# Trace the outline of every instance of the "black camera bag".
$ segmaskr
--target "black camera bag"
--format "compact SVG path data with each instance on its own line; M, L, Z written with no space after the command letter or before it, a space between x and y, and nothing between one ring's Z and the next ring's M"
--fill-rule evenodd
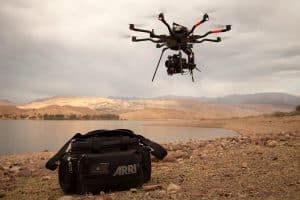
M167 155L167 151L163 147L140 135L134 134L131 130L123 129L117 129L115 130L98 130L87 133L83 135L78 133L71 138L46 164L46 169L54 170L59 167L58 173L60 186L65 193L75 193L79 194L90 193L97 193L101 191L118 190L127 189L140 186L151 178L151 160L150 153L159 159L163 159Z

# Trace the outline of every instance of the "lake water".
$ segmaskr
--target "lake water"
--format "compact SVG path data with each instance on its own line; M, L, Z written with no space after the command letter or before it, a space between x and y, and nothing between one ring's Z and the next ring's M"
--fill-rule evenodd
M92 130L101 129L114 129L121 128L130 129L148 138L160 143L169 142L183 141L191 139L201 139L206 140L221 137L230 137L239 135L236 132L221 128L210 128L188 127L161 126L157 125L152 125L156 122L142 121L62 121L16 120L0 120L0 154L8 154L43 151L43 150L56 151L71 137L77 132L84 133Z

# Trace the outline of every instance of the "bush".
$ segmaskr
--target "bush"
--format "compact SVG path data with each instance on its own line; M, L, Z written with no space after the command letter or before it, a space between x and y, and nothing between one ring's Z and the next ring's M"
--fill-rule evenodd
M296 111L300 111L300 106L299 104L296 108Z

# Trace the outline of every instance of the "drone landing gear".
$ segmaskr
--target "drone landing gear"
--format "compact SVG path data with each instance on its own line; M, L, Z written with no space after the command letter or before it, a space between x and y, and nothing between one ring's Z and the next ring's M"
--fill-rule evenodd
M163 48L161 54L157 65L153 76L152 81L153 82L156 75L156 73L158 69L160 62L164 52L168 49L167 47L165 48Z

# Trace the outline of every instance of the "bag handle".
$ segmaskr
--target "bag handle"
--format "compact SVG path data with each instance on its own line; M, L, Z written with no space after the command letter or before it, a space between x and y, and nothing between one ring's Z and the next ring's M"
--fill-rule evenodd
M88 138L98 136L109 136L116 135L134 137L138 138L143 145L148 146L152 149L151 154L160 160L162 160L167 154L167 153L166 149L157 143L154 142L146 138L141 135L136 135L133 131L126 129L117 129L113 130L97 130L89 132L83 135L79 133L77 133L63 145L63 147L52 157L48 160L45 166L47 169L51 170L55 170L58 166L58 161L65 155L67 148L68 150L69 145L73 139L80 138Z

